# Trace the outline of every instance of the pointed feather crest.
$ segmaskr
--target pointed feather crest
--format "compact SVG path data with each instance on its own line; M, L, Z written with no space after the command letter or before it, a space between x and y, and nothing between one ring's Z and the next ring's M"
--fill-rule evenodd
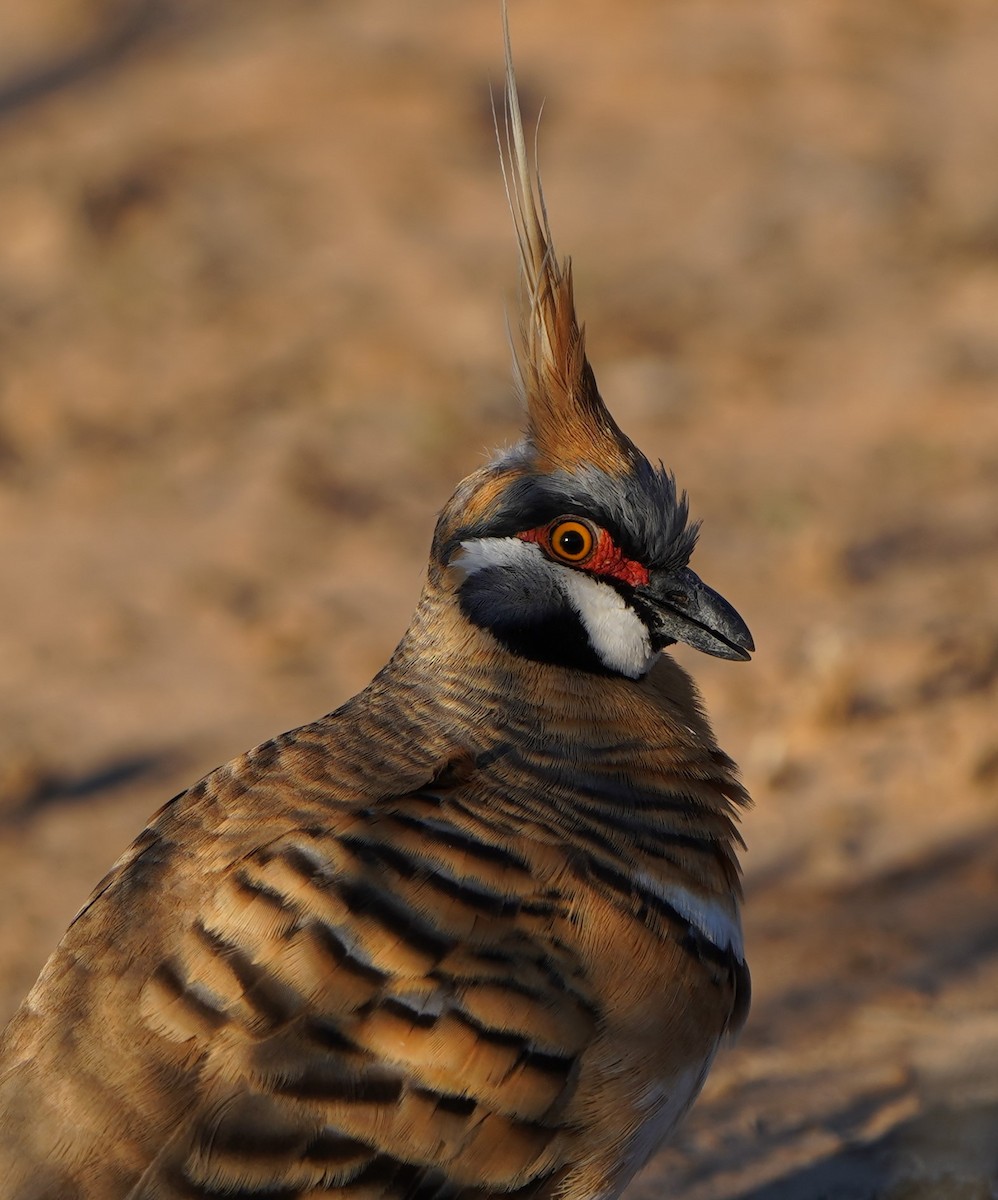
M561 468L572 471L589 464L615 476L630 473L640 453L619 429L603 402L585 352L585 337L575 312L571 263L569 259L559 263L554 251L536 160L536 143L532 168L526 149L510 41L506 0L502 5L506 73L505 88L504 136L499 136L500 156L506 192L519 246L524 295L520 325L520 344L516 351L516 370L528 413L527 437L537 456L537 467L544 472Z

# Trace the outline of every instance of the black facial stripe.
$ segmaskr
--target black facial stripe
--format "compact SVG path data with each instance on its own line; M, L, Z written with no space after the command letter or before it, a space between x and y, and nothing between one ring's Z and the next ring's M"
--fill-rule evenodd
M640 601L640 597L633 585L615 576L591 572L591 577L614 589L630 607L634 609L645 624L649 625L651 611L648 606Z
M616 587L625 597L633 610L648 630L651 643L653 650L658 651L675 644L675 639L664 636L660 628L660 623L657 617L655 608L644 600L639 593L616 580L608 579L604 581ZM626 592L622 589L628 588Z
M460 588L458 595L462 613L475 625L488 631L510 651L530 660L610 676L615 674L607 668L593 648L581 617L562 596L558 595L554 603L537 611L532 620L528 604L511 604L512 594L506 598L506 603L496 603L496 592L502 584L502 569L487 568L472 575Z
M568 610L565 615L546 619L535 624L504 628L493 626L490 631L510 652L537 662L580 670L609 677L615 674L606 667L593 648L581 620L573 610Z

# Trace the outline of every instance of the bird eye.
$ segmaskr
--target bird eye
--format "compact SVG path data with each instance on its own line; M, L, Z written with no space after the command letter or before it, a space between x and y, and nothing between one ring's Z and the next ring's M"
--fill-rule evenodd
M574 519L560 519L551 526L548 533L548 547L555 557L569 563L580 564L586 561L592 554L596 544L596 533L589 523Z

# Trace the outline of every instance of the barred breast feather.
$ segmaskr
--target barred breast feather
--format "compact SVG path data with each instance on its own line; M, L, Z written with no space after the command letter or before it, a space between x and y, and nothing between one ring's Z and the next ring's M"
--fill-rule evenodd
M372 686L337 713L258 747L167 804L94 893L6 1034L2 1051L0 1162L6 1197L328 1197L332 1189L357 1197L552 1195L591 1197L611 1192L648 1122L678 1119L698 1088L716 1043L716 1030L737 1025L748 987L729 890L734 879L731 808L743 794L697 711L688 678L665 660L640 687L546 670L540 691L529 664L491 663L488 647L463 647L460 665L441 656L429 678L421 628L446 626L429 595L413 632ZM683 1079L684 1095L656 1095L657 1080ZM597 703L605 715L594 742L590 713Z

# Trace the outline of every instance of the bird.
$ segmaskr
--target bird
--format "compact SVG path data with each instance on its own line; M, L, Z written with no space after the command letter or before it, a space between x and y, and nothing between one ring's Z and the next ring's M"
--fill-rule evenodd
M677 1125L698 1095L718 1048L743 1025L751 993L741 925L739 812L749 800L733 761L718 745L692 679L668 652L678 642L728 661L747 661L756 648L744 620L689 567L699 531L671 472L648 459L618 426L600 395L575 307L571 261L556 256L535 156L526 147L504 8L505 97L497 134L523 279L513 378L526 415L523 437L464 478L438 516L417 611L392 656L367 687L332 713L257 746L167 802L114 865L76 917L0 1040L0 1195L6 1200L471 1200L613 1200Z

